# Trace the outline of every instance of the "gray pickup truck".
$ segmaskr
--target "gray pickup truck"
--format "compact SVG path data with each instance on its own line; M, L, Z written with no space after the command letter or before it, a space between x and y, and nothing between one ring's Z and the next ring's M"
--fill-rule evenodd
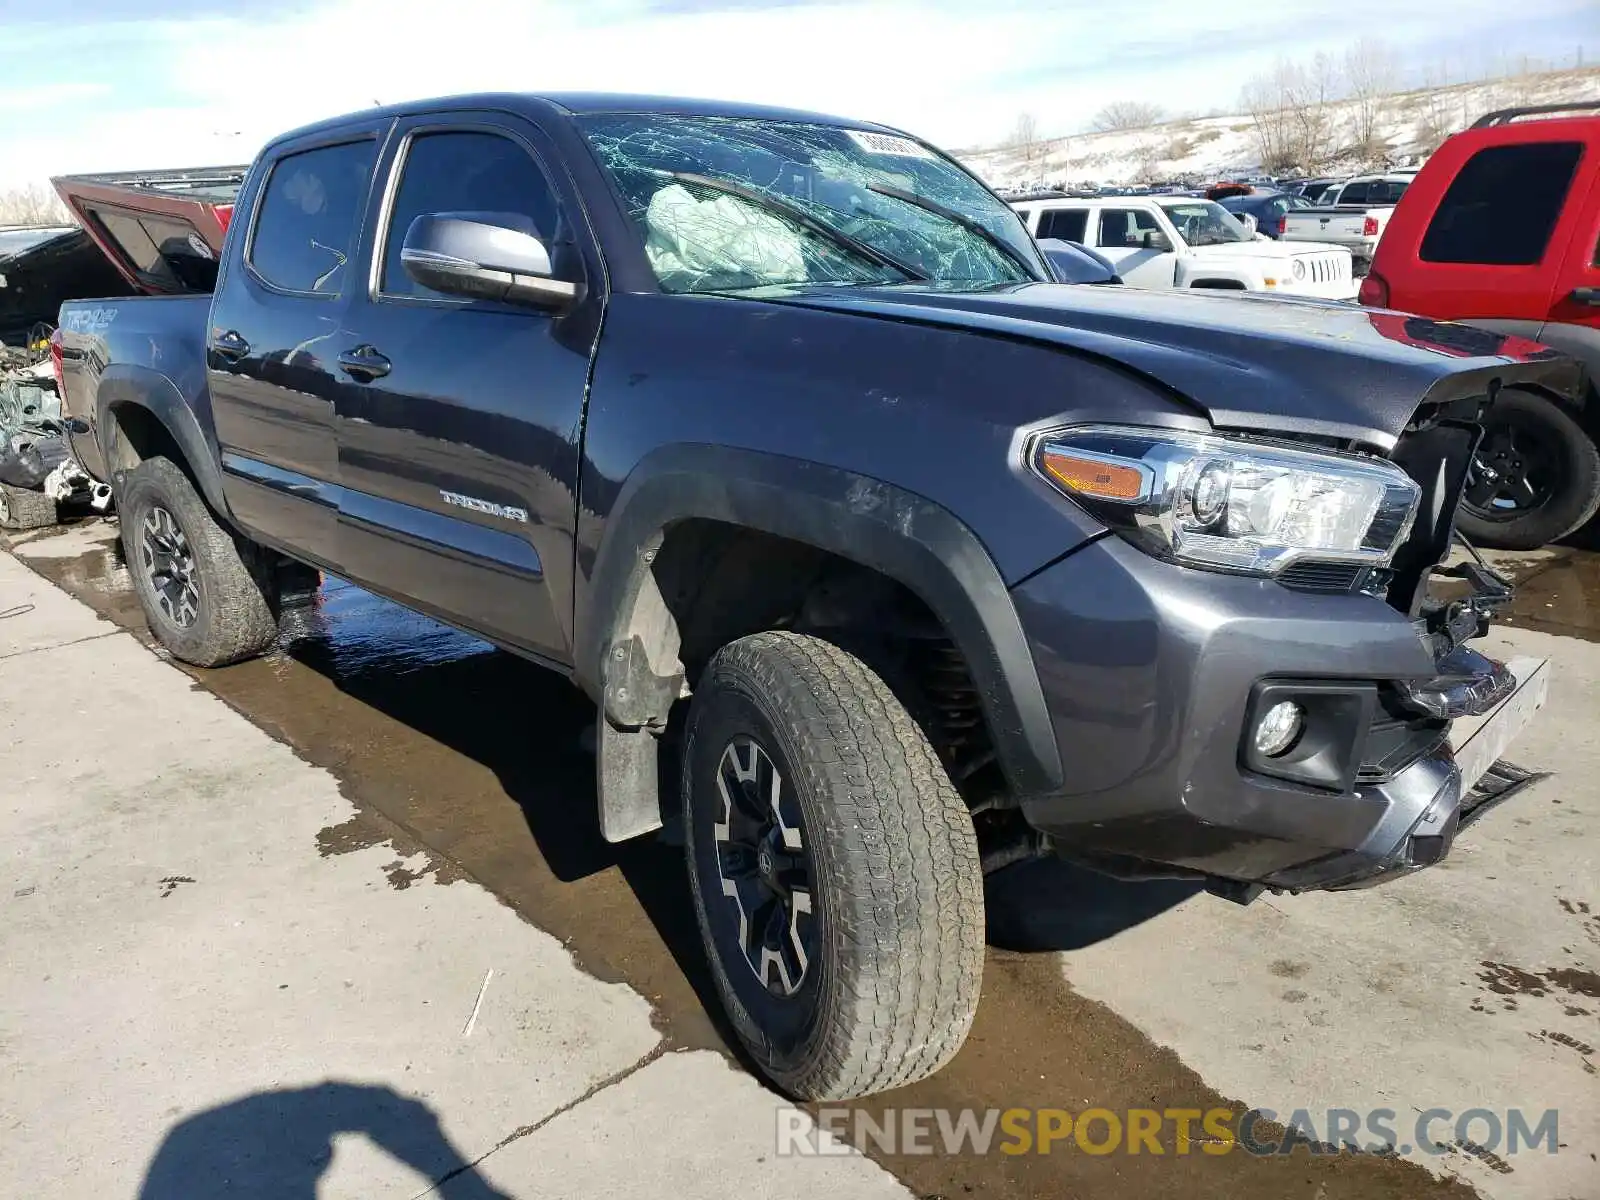
M348 579L566 675L597 705L597 822L610 840L646 834L681 812L693 900L723 1002L753 1061L795 1097L860 1097L937 1071L964 1042L977 1001L984 955L983 871L1054 851L1123 877L1187 876L1239 901L1260 891L1361 887L1441 860L1464 814L1465 780L1448 742L1453 718L1495 710L1483 744L1504 745L1523 718L1510 672L1467 647L1510 591L1485 569L1456 569L1447 601L1428 585L1444 559L1482 408L1502 385L1577 386L1574 364L1551 353L1509 354L1493 335L1420 321L1392 330L1351 306L1057 283L1017 215L957 162L902 131L814 114L638 97L485 95L365 111L276 138L243 177L214 275L185 295L69 303L62 309L59 360L79 454L115 485L123 545L152 631L180 660L219 667L273 647L286 575L310 566ZM127 211L102 242L139 245L155 278L165 251L202 257L208 243Z

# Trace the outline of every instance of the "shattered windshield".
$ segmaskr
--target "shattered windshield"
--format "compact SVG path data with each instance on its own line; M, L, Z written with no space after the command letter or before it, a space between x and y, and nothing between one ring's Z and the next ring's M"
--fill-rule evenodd
M908 138L823 125L758 119L647 114L580 117L579 125L625 201L660 286L670 292L724 291L776 285L898 283L923 280L981 286L1050 278L1018 216L952 162Z
M1192 246L1223 244L1252 241L1252 237L1231 213L1215 202L1196 200L1163 204L1165 210L1185 241Z

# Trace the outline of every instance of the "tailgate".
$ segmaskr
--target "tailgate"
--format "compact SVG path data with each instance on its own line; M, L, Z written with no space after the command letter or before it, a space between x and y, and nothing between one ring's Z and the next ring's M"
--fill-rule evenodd
M125 278L136 290L157 295L209 294L215 286L217 266L234 201L246 171L243 166L194 170L58 177L51 182L87 232Z
M1363 235L1366 217L1365 212L1342 213L1335 211L1321 214L1306 212L1290 212L1286 219L1285 236L1295 240L1360 239Z

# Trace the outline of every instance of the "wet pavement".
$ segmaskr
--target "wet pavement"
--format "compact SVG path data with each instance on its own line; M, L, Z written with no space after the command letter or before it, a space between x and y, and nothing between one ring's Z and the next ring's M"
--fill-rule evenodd
M307 760L332 772L358 811L353 820L322 831L318 846L327 856L384 844L396 851L388 885L401 890L470 877L568 947L585 970L605 981L624 981L649 999L669 1045L730 1052L701 952L674 832L611 847L597 833L590 735L593 708L562 679L341 582L329 581L309 605L290 615L280 649L265 659L191 677ZM869 1101L865 1108L1228 1108L1243 1112L1255 1096L1224 1097L1133 1023L1068 984L1059 952L1095 946L1188 904L1224 937L1237 909L1176 883L1120 884L1053 863L1029 864L990 880L991 942L980 1009L969 1044L946 1070L926 1083ZM1259 1159L1242 1154L1095 1157L1059 1149L1051 1155L969 1158L875 1156L919 1196L1096 1197L1377 1198L1472 1196L1472 1188L1389 1157L1346 1154ZM114 545L115 524L99 520L13 539L20 558L99 612L149 641ZM1560 549L1511 561L1523 581L1511 625L1600 641L1600 554Z

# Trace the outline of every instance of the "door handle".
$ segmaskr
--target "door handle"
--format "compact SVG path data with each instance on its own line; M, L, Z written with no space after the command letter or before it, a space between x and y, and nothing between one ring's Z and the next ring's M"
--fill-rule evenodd
M228 361L235 362L241 360L249 354L250 348L249 344L237 331L229 330L215 335L212 341L212 348L219 356Z
M1600 287L1587 286L1575 288L1570 294L1569 299L1575 303L1596 307L1600 307Z
M338 365L345 374L358 381L367 382L386 376L390 372L392 364L389 359L370 346L363 345L338 355Z

